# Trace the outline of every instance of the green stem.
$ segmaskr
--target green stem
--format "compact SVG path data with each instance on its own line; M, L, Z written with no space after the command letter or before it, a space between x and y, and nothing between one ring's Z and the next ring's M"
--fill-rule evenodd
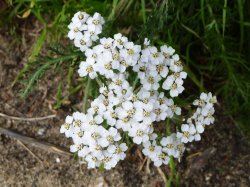
M139 79L138 78L137 76L136 78L133 82L133 87L132 85L133 90L134 90Z
M170 169L171 173L169 178L165 186L166 187L171 187L171 184L173 180L175 175L176 175L175 165L173 157L171 156L169 164L170 164Z
M83 104L83 111L85 114L87 107L87 100L89 95L89 91L91 80L92 79L88 77L88 79L86 87L84 91Z
M166 135L170 135L171 134L170 127L170 119L167 119L166 124Z
M171 187L171 184L173 180L176 175L175 164L174 159L171 155L169 163L170 167L170 172L171 172L168 181L167 179L167 184L166 182L165 187ZM170 119L167 119L166 126L166 134L169 135L171 134L170 127Z

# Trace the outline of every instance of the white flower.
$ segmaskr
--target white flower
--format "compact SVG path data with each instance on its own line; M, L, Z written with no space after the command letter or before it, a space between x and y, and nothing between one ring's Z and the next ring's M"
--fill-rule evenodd
M121 145L110 145L107 150L109 153L113 154L114 160L115 158L118 162L120 160L124 160L124 159L126 156L126 154L124 153L128 148L126 144L124 143L119 144Z
M156 121L160 121L165 120L168 115L168 111L169 109L167 105L162 104L162 105L157 101L156 103L155 101L154 108L154 112L156 115Z
M115 142L119 141L121 138L120 134L117 130L116 128L111 127L102 137L99 141L99 144L103 147L107 147L109 145L114 143Z
M138 74L138 78L143 79L146 77L146 74L148 70L148 64L139 60L137 64L134 66L133 67L133 71L137 72Z
M180 60L174 61L176 60L171 59L169 65L170 66L169 69L174 72L180 72L184 69L183 68L182 64Z
M92 114L88 114L88 112L85 116L85 118L84 122L81 127L83 131L89 130L88 129L92 126L101 124L103 121L103 120L102 116L98 115L94 116Z
M196 141L200 141L201 139L200 133L199 135L198 133L194 135L194 140Z
M99 166L100 164L101 163L97 161L99 160L94 156L90 154L88 154L85 159L87 161L88 165L88 169L94 168Z
M74 23L76 23L81 22L79 23L84 24L88 18L89 16L87 13L83 12L78 12L76 13L75 13L72 19L73 24Z
M159 75L161 75L162 78L166 78L166 76L167 76L169 71L167 66L164 64L160 64L156 65L156 70Z
M174 54L171 59L171 60L175 61L179 61L180 59L178 54Z
M157 65L162 64L164 59L164 57L162 53L158 52L157 48L155 47L151 47L153 46L149 47L148 48L150 52L149 59L152 64Z
M122 103L122 107L120 107L116 108L116 112L118 115L118 117L119 119L123 119L124 117L133 118L133 117L135 113L135 109L133 103L129 101L126 101Z
M70 30L68 34L69 39L72 40L78 36L83 34L82 33L81 30L82 32L85 28L86 30L86 25L82 25L81 22L77 22L75 23L71 22L68 26L68 27Z
M146 47L150 45L150 40L147 38L145 38L144 41L144 46Z
M81 34L77 35L74 39L74 43L76 47L80 48L81 51L86 51L91 45L92 47L92 40L91 40L89 35L86 35Z
M98 69L98 72L102 75L106 77L108 79L113 78L115 75L112 68L112 62L110 61L99 61L96 66L96 69Z
M73 123L73 128L76 130L80 130L81 126L82 126L83 122L85 119L85 114L78 112L74 112L73 115L74 120Z
M204 132L204 125L202 123L196 122L196 129L197 133L199 133L200 134Z
M123 37L121 33L117 33L119 34L115 34L114 37L114 46L120 48L118 49L122 49L124 47L124 43L127 43L128 42L128 38L124 36Z
M159 152L157 156L153 161L155 166L158 167L159 167L163 164L167 165L169 163L170 159L165 153L161 151L162 152Z
M156 115L153 111L153 105L145 104L142 102L136 102L138 103L134 106L136 107L134 118L135 119L140 122L141 121L143 123L148 125L155 121L156 117Z
M114 92L116 95L118 99L119 97L121 101L131 100L131 99L133 95L133 88L128 85L130 84L124 84L121 86L116 87L116 90L115 88Z
M97 41L99 39L98 35L101 34L102 30L96 29L92 31L91 30L85 31L84 30L84 35L90 35L90 39L94 41Z
M196 129L195 129L194 125L190 124L182 124L181 129L182 133L178 132L177 133L177 138L180 138L182 143L192 142L194 139L194 134L196 133Z
M107 124L111 126L115 126L117 122L117 118L118 116L114 109L111 109L107 111L104 113L104 119L108 120L107 121Z
M149 65L149 66L154 64L150 61L150 57L151 53L149 49L151 47L147 47L142 50L141 51L140 61Z
M70 148L70 152L74 152L73 153L83 149L84 146L81 142L80 144L76 145L78 144L71 145Z
M156 159L157 155L161 152L161 147L156 144L156 141L147 141L143 143L143 147L144 147L142 151L144 155L149 157L152 160Z
M88 29L93 31L94 30L102 30L102 25L104 24L104 20L102 16L98 13L96 13L92 16L94 17L89 17L87 21L88 27Z
M113 43L114 39L110 38L103 38L99 40L101 41L100 42L104 47L106 49L111 49L113 47Z
M155 101L155 100L151 98L151 96L150 92L146 90L143 88L141 88L139 92L137 94L138 100L134 103L135 107L140 108L151 108L149 109L153 110L153 105Z
M67 116L65 120L65 122L61 127L60 129L60 133L65 133L66 138L67 137L71 137L73 133L73 129L72 125L73 121L73 117L71 116Z
M86 129L84 131L83 139L85 144L91 146L93 146L89 148L91 149L95 148L97 144L101 141L102 137L105 137L107 133L107 130L102 127L103 126L92 125L90 126Z
M115 126L117 129L121 129L125 132L128 132L131 128L131 124L136 123L136 121L131 119L127 117L125 117L122 119L117 120L117 122Z
M157 139L158 135L156 133L152 133L150 134L149 135L149 140L154 141Z
M214 103L218 102L217 101L216 96L212 96L212 94L210 92L207 94L203 92L202 94L201 92L200 99L201 100L196 100L194 101L194 105L203 106L205 104L211 104L208 106L212 107Z
M116 165L118 161L114 158L112 154L111 154L107 151L104 152L104 157L102 161L104 164L104 168L108 170L116 166Z
M91 79L94 79L97 75L95 69L95 60L92 58L87 58L85 62L83 60L81 63L79 67L79 68L78 72L80 77L83 77L89 75Z
M83 132L80 128L78 129L74 129L74 132L72 136L72 141L73 139L74 144L80 144L84 143L83 136L84 133Z
M207 115L204 120L204 124L209 125L213 123L214 123L215 119L214 119L213 115L215 111L214 108L210 108L210 109L207 114Z
M168 107L167 113L169 118L172 118L174 114L179 115L181 114L181 108L174 104L174 101L172 99L168 99L167 98L166 103Z
M101 59L101 55L105 50L103 45L97 45L95 46L91 49L87 49L85 53L86 57L90 58L94 58L97 62L99 59L100 57Z
M183 92L184 88L182 85L183 84L178 84L172 76L168 76L166 80L163 83L162 88L166 90L170 90L170 96L172 97L176 97L181 93Z
M148 126L142 123L134 123L133 125L132 123L132 128L130 128L129 132L129 136L133 138L133 142L139 145L140 144L143 142L145 142L149 140L148 131Z
M103 103L103 98L101 96L100 94L100 96L95 99L95 100L91 102L91 106L88 110L88 113L93 115L96 114L100 115L101 116L103 115L107 108L106 107Z
M182 80L185 79L186 79L187 75L187 73L183 71L179 72L176 72L169 76L173 76L174 80L175 78L175 83L179 84L177 85L182 85L184 81Z
M163 137L160 142L163 147L163 151L167 153L169 156L173 156L175 153L175 148L176 134L171 134L171 135L167 137Z
M115 74L113 78L112 76L112 81L109 85L108 88L115 91L116 94L116 90L121 89L127 89L129 87L129 83L126 80L124 74Z
M149 76L144 79L141 80L141 84L142 84L144 89L149 90L157 90L159 87L159 82L161 79L159 75L155 75L157 76Z
M160 105L166 105L167 99L162 91L158 96L157 98L157 102L158 101Z
M74 144L76 145L71 145L70 148L70 152L71 152L75 153L76 151L79 157L83 157L87 156L90 152L89 148L87 147L89 146L83 146L83 144L77 144L79 145Z
M121 57L123 57L127 64L131 66L134 66L137 62L140 56L141 46L137 45L133 45L135 44L132 42L126 42L124 45L125 48L120 50Z
M175 51L171 46L164 45L160 47L162 54L163 52L164 57L168 59L173 55Z
M175 142L175 151L173 156L174 158L178 158L180 162L180 159L185 150L185 147L180 138L179 140L178 137Z

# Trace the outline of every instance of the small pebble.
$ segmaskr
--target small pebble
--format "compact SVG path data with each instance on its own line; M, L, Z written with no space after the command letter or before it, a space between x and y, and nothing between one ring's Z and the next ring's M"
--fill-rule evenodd
M231 180L231 176L229 175L227 175L226 178L226 180Z
M60 163L60 160L57 156L56 161L58 163Z
M40 128L38 131L38 135L44 135L45 131L45 128Z
M209 173L205 176L205 180L208 181L211 179L212 175L213 174Z

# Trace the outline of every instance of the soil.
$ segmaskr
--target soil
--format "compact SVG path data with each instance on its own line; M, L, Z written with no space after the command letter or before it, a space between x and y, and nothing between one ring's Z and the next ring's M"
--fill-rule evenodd
M108 171L88 170L84 165L80 166L77 161L71 157L62 156L39 149L23 143L5 135L0 135L0 186L31 186L33 187L68 186L150 186L157 187L164 186L163 180L157 169L150 163L150 173L145 165L140 171L143 159L139 153L139 148L135 147L129 151L127 159L121 162L115 169ZM71 142L59 133L60 126L63 122L66 115L71 112L69 106L62 109L55 110L53 106L55 99L58 78L51 72L47 73L44 79L37 84L37 88L25 99L19 97L21 84L18 84L13 87L10 86L17 74L23 67L31 50L31 47L38 35L40 26L34 21L34 25L24 24L23 22L18 30L18 39L14 40L5 29L0 29L0 112L8 115L20 117L31 117L44 116L56 114L56 118L40 121L27 122L8 119L0 116L0 127L8 129L29 137L32 137L40 141L47 142L68 149ZM250 150L249 142L241 135L230 117L224 113L223 107L218 105L216 115L216 120L215 124L207 128L200 142L196 142L189 145L180 163L176 162L177 170L180 175L180 186L195 187L193 186L246 187L250 186ZM170 170L166 167L161 168L166 175ZM75 102L75 108L80 104Z

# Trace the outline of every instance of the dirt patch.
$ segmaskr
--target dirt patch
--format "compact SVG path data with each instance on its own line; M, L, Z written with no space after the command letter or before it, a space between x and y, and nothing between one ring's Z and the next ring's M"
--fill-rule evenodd
M0 180L1 186L77 186L94 186L101 184L108 186L163 186L163 181L156 168L150 165L150 173L146 173L145 166L140 172L139 169L143 161L138 155L136 147L130 150L128 158L120 163L114 170L102 172L97 170L88 170L85 166L81 166L72 158L60 156L56 154L52 154L42 150L25 145L4 135L0 135ZM27 34L27 29L24 23L23 27L19 29L21 38L21 42L12 42L12 38L7 35L5 30L0 32L0 112L9 115L23 117L45 116L52 114L56 114L57 118L36 122L26 122L7 119L0 117L0 127L10 129L21 134L54 144L68 149L70 142L64 136L59 134L59 129L66 115L70 112L68 108L55 111L51 105L55 102L56 86L56 81L50 81L57 79L48 74L44 79L26 100L20 99L18 95L20 88L18 85L12 88L10 86L15 77L26 62L29 51L36 37L36 34ZM238 186L245 187L250 186L250 151L249 143L238 132L232 121L227 115L223 114L223 108L217 107L217 119L215 125L208 127L202 137L202 141L190 144L182 159L181 163L177 163L177 169L180 174L181 182L181 186L224 186L228 187L233 186ZM168 169L164 167L163 172L168 173ZM33 30L37 28L29 28L29 33Z

